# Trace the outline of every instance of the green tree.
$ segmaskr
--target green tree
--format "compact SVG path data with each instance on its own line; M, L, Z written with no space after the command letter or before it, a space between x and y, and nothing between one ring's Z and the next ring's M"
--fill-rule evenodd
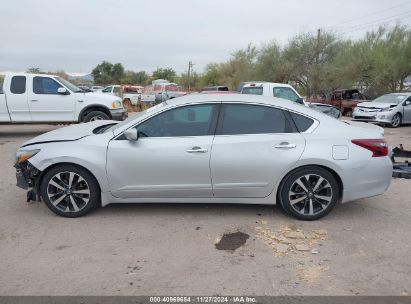
M32 74L39 74L43 73L39 67L31 67L29 68L28 68L26 72Z
M290 78L292 79L302 86L308 95L319 94L324 89L321 84L324 79L328 65L332 63L339 50L340 46L335 36L330 33L324 32L318 37L310 33L301 34L291 39L291 40L284 50L284 58L290 68Z
M252 80L256 55L257 55L257 50L255 46L249 44L245 50L238 50L231 54L231 58L226 63L222 63L219 68L221 75L221 83L228 85L232 89L236 89L240 82Z
M159 79L164 79L170 81L170 82L174 82L176 75L177 77L175 70L171 68L158 68L152 73L152 77L154 80Z
M264 45L258 53L257 59L255 67L254 72L255 79L267 81L271 82L286 83L290 81L291 75L291 65L284 57L281 47L275 42L271 42L270 44Z
M148 76L145 71L136 72L132 71L125 71L122 78L121 79L121 83L124 84L136 84L145 85L148 78Z
M200 86L204 87L207 86L211 86L222 85L221 65L216 63L210 63L205 67L205 71L202 76L200 80Z
M106 61L103 61L103 62L99 64L92 70L92 74L94 78L95 83L100 85L113 84L118 84L122 81L121 80L124 75L124 68L121 63L117 63L113 65L113 64Z

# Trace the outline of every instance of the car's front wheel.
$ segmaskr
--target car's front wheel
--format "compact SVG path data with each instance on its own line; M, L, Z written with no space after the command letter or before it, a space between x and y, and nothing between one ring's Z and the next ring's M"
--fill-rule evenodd
M328 214L334 207L338 200L340 190L337 182L334 176L328 171L320 167L310 167L299 168L286 176L280 188L279 197L281 205L286 212L298 219L305 220L316 220Z
M105 113L101 111L93 111L84 116L83 121L84 122L90 122L100 120L110 120L110 117Z
M391 121L391 127L396 128L400 126L402 118L400 114L398 113L394 115Z
M58 215L71 218L83 216L97 207L100 201L100 192L98 184L95 178L86 170L80 167L69 165L60 165L49 170L42 179L40 187L42 198L49 209Z

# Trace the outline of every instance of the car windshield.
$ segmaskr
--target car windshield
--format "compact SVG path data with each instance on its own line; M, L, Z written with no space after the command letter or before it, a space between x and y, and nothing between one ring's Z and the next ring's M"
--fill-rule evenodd
M130 116L125 120L105 130L104 133L110 130L114 130L118 128L128 124L130 122L138 118L150 113L155 110L163 107L167 105L166 101L161 103L156 105L144 111L138 113L132 116Z
M258 95L262 95L263 93L263 89L262 87L258 87L252 86L254 87L243 87L242 92L240 93L245 94Z
M390 104L391 103L398 104L404 100L407 96L408 95L394 95L388 94L390 95L384 95L379 97L374 100L373 101L373 102L384 103Z
M76 93L83 92L85 92L82 89L74 85L68 81L60 77L55 77L55 79L59 81L61 83L67 88L71 91Z

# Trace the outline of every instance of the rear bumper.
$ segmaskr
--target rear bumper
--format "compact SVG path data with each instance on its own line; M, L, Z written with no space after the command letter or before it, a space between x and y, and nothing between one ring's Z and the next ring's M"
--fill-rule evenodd
M387 190L391 182L393 171L393 164L390 158L388 156L384 157L374 157L364 166L360 168L353 168L346 172L344 184L343 203L363 198L371 197L382 194Z
M122 109L118 109L110 110L110 115L111 113L112 120L120 121L124 120L128 117L128 113L123 107Z

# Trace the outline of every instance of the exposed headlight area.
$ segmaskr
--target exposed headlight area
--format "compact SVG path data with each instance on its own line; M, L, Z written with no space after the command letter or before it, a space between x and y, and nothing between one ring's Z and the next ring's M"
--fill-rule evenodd
M33 150L19 150L16 152L15 159L15 164L19 164L23 163L28 160L39 152L40 152L40 149L35 149Z
M38 153L41 150L36 149L34 150L18 150L16 154L15 166L16 170L17 186L24 189L33 188L27 194L27 202L28 201L39 199L38 179L41 173L42 172L32 165L28 160Z

